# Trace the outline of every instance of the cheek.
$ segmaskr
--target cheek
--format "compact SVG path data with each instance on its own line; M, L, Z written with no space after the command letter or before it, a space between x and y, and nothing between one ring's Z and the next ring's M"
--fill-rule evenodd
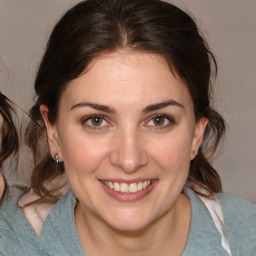
M60 137L60 142L61 151L66 171L68 173L70 172L78 174L86 174L94 172L97 168L104 160L108 153L109 146L109 142L104 139L96 139L93 137L87 136L83 133L78 132L71 136L67 134Z
M151 145L151 153L150 151L151 158L155 160L164 170L173 174L176 172L178 173L182 171L187 172L189 168L190 163L191 147L192 143L191 136L171 136L166 138Z

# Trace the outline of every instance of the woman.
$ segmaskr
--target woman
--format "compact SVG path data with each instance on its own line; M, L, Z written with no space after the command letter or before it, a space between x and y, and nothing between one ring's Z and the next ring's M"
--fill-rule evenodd
M207 159L206 153L215 151L225 131L224 119L212 108L210 82L211 76L217 70L214 58L191 17L171 4L156 0L88 0L80 3L67 12L55 27L51 35L35 81L37 101L31 110L31 115L38 125L30 124L27 131L28 144L33 149L36 167L33 172L30 193L34 193L36 201L24 201L26 194L18 201L20 208L13 203L22 194L13 188L13 200L4 199L0 233L0 252L4 255L86 255L190 255L251 255L255 252L256 230L255 223L256 207L244 201L221 194L221 180ZM58 192L64 183L55 180L65 175L71 189L60 199ZM49 151L46 143L46 132L48 139ZM34 211L35 215L28 214Z
M19 145L17 131L13 122L12 116L12 112L14 112L14 110L9 100L0 92L0 201L1 199L5 189L5 183L1 167L2 169L3 162L13 153L17 153Z

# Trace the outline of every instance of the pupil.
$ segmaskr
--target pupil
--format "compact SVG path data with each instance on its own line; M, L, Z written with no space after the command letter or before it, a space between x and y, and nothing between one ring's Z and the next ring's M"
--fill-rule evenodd
M93 117L92 120L92 124L96 126L97 126L101 125L102 121L102 118L100 117Z
M162 117L155 117L154 120L155 125L162 125L164 122L164 118Z

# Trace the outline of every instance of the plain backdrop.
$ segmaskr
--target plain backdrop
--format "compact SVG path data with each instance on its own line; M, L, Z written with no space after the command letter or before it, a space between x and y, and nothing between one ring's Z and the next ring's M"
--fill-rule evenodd
M218 158L214 161L214 165L223 179L224 192L244 198L256 204L256 77L256 0L174 0L169 2L173 3L190 13L196 20L198 25L208 42L217 59L219 71L217 80L215 84L215 95L216 99L215 106L224 117L228 125L227 133L223 148ZM43 53L46 42L55 23L67 9L80 1L77 0L0 0L0 90L27 112L32 104L33 95L33 83L37 66ZM30 173L29 166L27 162L28 155L20 158L25 162L21 169L23 173Z

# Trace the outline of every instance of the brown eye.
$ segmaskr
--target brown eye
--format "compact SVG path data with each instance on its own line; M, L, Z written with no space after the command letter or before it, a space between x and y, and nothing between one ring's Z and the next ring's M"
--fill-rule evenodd
M104 119L100 116L95 116L91 117L91 125L96 126L101 126L103 122Z
M155 127L163 128L168 127L173 124L175 123L174 118L168 115L162 114L158 114L151 117L151 119L147 122L146 126Z
M164 124L166 120L167 119L163 116L155 116L152 120L154 124L154 125L159 126L165 125Z
M91 115L87 117L86 118L86 119L82 121L82 125L83 124L89 127L94 128L102 128L104 126L108 126L108 125L107 121L106 121L104 116L100 115Z

